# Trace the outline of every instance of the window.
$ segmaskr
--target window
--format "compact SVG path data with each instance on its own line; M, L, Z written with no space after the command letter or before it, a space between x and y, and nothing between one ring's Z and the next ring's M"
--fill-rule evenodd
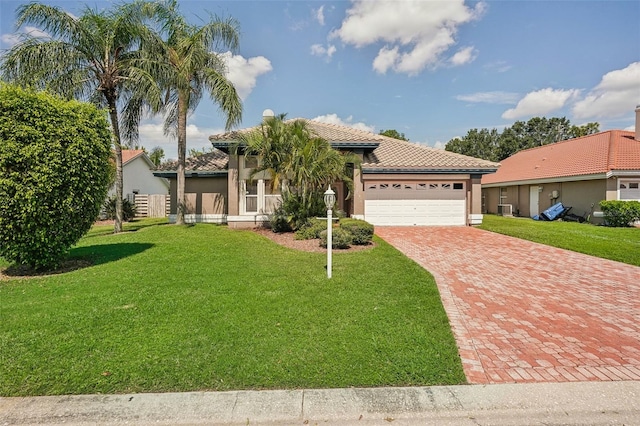
M405 184L404 187L405 190L412 190L414 189L413 185L409 184Z
M373 190L377 189L377 185L376 184L372 184L368 186L369 191L370 190Z
M627 187L625 183L620 183L620 189L627 189Z
M456 190L462 190L463 188L463 183L454 183L453 185L453 189Z
M388 184L380 184L379 187L380 190L384 190L388 189Z
M415 189L420 190L425 190L427 189L427 185L424 183L419 183L418 185L417 183L417 188Z
M442 189L451 189L451 184L449 183L444 183L441 185Z
M395 189L402 189L402 185L398 183L394 183L393 185L392 183L392 188Z
M639 183L637 182L633 182L629 183L629 189L639 189Z
M438 189L439 185L437 184L435 184L431 183L433 184L429 184L429 188L432 189Z

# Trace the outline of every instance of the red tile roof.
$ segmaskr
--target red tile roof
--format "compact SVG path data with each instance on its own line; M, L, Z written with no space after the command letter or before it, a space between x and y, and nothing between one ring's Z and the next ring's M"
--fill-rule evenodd
M122 161L123 165L132 160L143 154L144 154L144 150L131 150L123 149L122 152Z
M502 161L500 167L496 173L482 176L482 184L492 184L545 179L562 178L606 173L617 170L640 170L640 141L635 140L633 132L618 130L612 130L595 134L521 151Z

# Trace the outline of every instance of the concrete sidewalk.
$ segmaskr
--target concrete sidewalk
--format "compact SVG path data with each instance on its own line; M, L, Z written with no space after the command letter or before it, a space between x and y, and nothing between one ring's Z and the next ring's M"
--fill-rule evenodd
M357 388L320 390L203 392L151 394L59 396L16 398L0 398L0 425L251 425L534 425L538 424L571 425L640 425L640 381L512 384L397 388Z

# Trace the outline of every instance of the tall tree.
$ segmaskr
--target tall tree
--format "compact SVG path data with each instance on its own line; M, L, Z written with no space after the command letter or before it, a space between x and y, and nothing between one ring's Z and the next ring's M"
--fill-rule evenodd
M590 123L580 126L573 126L568 119L555 117L548 119L544 117L534 117L526 122L517 120L512 126L505 128L501 134L495 129L471 129L465 137L452 139L445 145L445 150L493 161L500 161L512 155L518 151L595 133L599 131L599 123Z
M196 108L205 91L226 116L226 130L240 123L242 114L242 104L233 84L226 78L226 65L221 55L215 52L221 49L235 50L239 42L239 27L237 21L231 19L223 20L213 15L203 26L190 25L178 9L177 0L172 0L164 2L139 1L134 4L157 25L159 34L154 48L147 50L148 55L149 72L153 74L164 93L165 105L165 117L164 126L165 134L177 135L178 151L177 174L177 224L183 224L185 211L185 161L187 141L186 129L188 113Z
M486 160L495 161L495 151L498 144L499 134L496 129L488 130L490 129L471 129L466 136L459 138L455 138L449 141L445 146L445 150Z
M160 166L165 155L164 151L161 147L157 146L152 149L150 155L149 153L149 157L152 162L156 167Z
M135 9L124 6L116 10L105 12L99 12L86 8L78 19L60 8L37 3L30 3L17 8L17 27L27 24L34 24L50 35L49 39L28 35L19 43L3 55L0 67L5 78L20 85L49 90L65 97L86 100L108 108L113 135L113 142L116 160L116 216L114 232L122 231L122 200L123 196L122 145L118 106L125 103L125 98L148 99L160 99L157 87L149 75L136 65L141 57L136 49L146 32L135 13ZM127 129L137 129L140 111L128 115ZM154 105L151 100L147 105Z
M405 137L405 133L399 133L397 130L393 129L389 129L387 130L382 130L378 133L381 135L401 140L408 141L409 141L409 139Z

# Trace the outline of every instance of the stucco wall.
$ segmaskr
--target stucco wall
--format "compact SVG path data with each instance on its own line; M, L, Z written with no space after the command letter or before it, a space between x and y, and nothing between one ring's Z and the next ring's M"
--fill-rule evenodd
M154 176L147 162L142 157L138 157L123 166L123 198L126 198L128 194L132 194L135 191L140 194L169 194L169 188L166 179ZM115 185L109 191L109 196L115 195Z
M530 212L530 187L543 188L539 195L539 211L541 212L558 202L562 202L567 207L573 207L570 212L581 216L589 214L591 210L591 204L594 203L594 210L599 212L599 202L607 198L607 179L597 180L545 183L530 185L515 185L506 187L506 199L502 201L507 204L512 204L514 214L527 217ZM501 193L499 187L483 188L485 207L487 213L497 213ZM553 197L553 191L557 191L558 198Z
M185 189L186 205L187 209L186 214L225 214L227 211L227 202L228 198L227 187L227 175L211 177L186 177ZM176 197L177 191L176 185L177 185L176 179L170 179L170 192L171 196L170 203L170 214L177 214L177 201Z
M498 210L499 198L500 192L500 188L494 187L490 188L483 188L482 190L484 201L483 199L484 204L484 208L483 213L492 214L497 214Z
M571 213L582 215L586 212L588 214L591 209L591 204L594 203L594 211L600 211L599 202L606 198L606 179L599 180L578 182L566 182L562 184L560 199L564 205L572 207Z

